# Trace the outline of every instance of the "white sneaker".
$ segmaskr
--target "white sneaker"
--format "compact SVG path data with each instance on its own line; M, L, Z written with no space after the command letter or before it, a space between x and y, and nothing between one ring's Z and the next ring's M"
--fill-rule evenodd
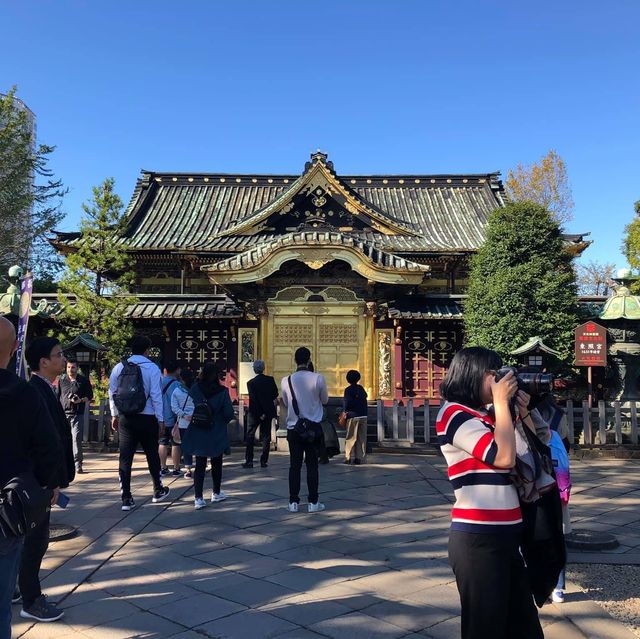
M564 594L563 590L559 589L557 589L553 591L552 596L552 602L555 603L564 603Z
M288 504L288 511L293 513L297 513L299 510L299 506L297 502L292 502Z
M194 501L194 506L197 511L206 507L206 501L202 498L196 498Z
M318 502L314 504L309 502L308 506L308 512L311 513L320 512L325 510L325 505L322 503Z
M211 503L214 503L223 501L227 499L227 496L225 492L221 490L219 493L212 493Z

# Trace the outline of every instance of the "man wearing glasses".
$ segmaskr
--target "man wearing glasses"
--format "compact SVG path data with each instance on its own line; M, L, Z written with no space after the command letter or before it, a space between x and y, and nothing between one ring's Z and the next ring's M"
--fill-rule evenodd
M60 439L63 453L58 459L57 471L57 482L52 503L56 503L59 490L66 487L73 481L75 474L71 429L57 395L57 391L53 384L57 377L65 371L66 361L58 339L47 337L41 337L33 340L26 350L25 356L31 372L30 385L39 393L50 415ZM19 573L19 586L22 599L21 617L44 622L56 621L63 616L64 612L48 601L41 590L39 576L40 567L49 542L49 516L42 524L28 532L25 538Z

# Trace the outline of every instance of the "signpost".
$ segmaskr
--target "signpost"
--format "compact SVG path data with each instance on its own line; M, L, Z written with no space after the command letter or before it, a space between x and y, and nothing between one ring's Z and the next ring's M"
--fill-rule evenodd
M578 326L575 330L575 366L587 366L588 394L589 409L591 408L593 396L592 379L592 366L607 366L607 359L606 328L591 321Z

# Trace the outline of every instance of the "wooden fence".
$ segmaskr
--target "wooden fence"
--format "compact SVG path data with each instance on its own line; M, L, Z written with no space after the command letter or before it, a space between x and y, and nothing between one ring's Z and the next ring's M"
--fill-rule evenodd
M587 400L578 405L572 401L568 401L566 407L570 441L590 447L619 446L638 446L638 410L636 401L623 403L617 401L610 403L599 401L597 405L589 408Z

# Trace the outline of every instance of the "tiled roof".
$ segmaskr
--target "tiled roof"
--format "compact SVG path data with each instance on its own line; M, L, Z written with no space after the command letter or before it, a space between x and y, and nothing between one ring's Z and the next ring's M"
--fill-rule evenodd
M128 309L128 317L132 319L201 319L242 317L243 313L242 309L235 305L232 300L220 295L213 296L201 295L160 295L142 295L138 296L139 301Z
M463 318L463 310L460 299L446 298L421 298L417 300L399 300L396 303L390 304L388 311L388 317L392 319L445 319L450 320Z
M378 249L374 245L347 234L329 231L300 231L276 237L268 242L263 242L244 252L207 266L206 269L212 271L233 271L256 266L275 250L295 246L338 246L352 248L363 254L371 261L381 267L397 270L418 271L429 272L429 267L425 265L416 263Z

